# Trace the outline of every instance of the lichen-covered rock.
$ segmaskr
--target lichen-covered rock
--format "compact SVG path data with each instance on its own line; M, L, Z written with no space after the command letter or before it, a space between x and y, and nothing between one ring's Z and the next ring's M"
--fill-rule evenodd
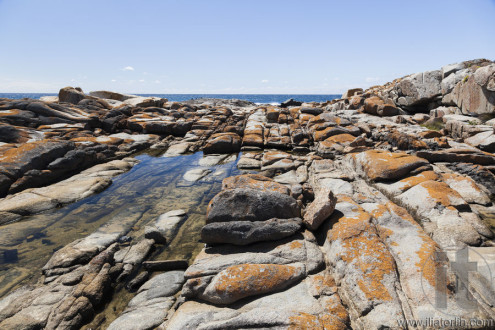
M387 104L380 98L376 96L373 96L364 100L364 111L373 115L386 116L393 116L398 114L399 112L398 108L392 104Z
M198 297L203 300L216 304L229 304L246 297L263 294L283 289L302 278L305 272L305 267L301 264L287 265L265 264L242 264L229 267L217 274L210 283Z
M363 173L367 179L375 181L399 179L420 168L426 169L430 167L429 163L425 159L403 153L392 153L387 151L377 150L370 150L358 154L354 154L350 156L353 160L357 171Z
M324 247L327 259L335 275L335 279L344 294L340 296L349 308L352 321L359 323L358 327L367 328L394 327L397 321L404 319L399 296L397 290L399 283L395 261L387 248L380 239L371 221L371 215L351 199L346 197L341 197L336 207L337 211L330 221L335 224L328 232Z
M204 153L231 153L239 151L241 146L241 139L239 135L235 133L219 133L211 136L206 143L203 149Z
M232 176L227 178L222 181L222 189L248 188L266 191L272 191L277 192L288 195L290 194L290 190L285 186L277 182L270 178L257 174L244 174L246 175Z

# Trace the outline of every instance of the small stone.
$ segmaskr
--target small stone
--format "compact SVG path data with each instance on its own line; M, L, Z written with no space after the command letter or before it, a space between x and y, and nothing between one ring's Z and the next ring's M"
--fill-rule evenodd
M327 187L321 187L316 193L315 199L306 209L304 215L304 223L306 227L312 230L316 230L334 211L337 200L332 191Z

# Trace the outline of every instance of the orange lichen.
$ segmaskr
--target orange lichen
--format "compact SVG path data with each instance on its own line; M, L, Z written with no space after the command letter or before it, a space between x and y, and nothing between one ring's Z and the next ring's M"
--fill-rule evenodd
M476 191L481 192L481 190L471 178L460 175L453 173L443 173L442 176L443 180L449 183L449 181L455 181L459 182L463 181L469 185L472 189Z
M321 292L323 289L328 288L335 287L336 285L334 277L327 273L323 274L318 274L311 277L312 282L317 292Z
M45 140L36 141L23 144L16 148L12 148L5 151L0 157L0 163L14 163L19 162L24 154L35 149L40 146L43 146L50 143L52 143L55 141Z
M348 329L347 325L342 322L336 317L332 315L326 314L321 316L317 316L307 313L300 312L295 316L290 317L290 324L288 329L293 330L311 330L315 329L328 330L337 330Z
M289 280L294 278L297 274L298 268L288 265L266 264L242 264L229 267L219 273L215 279L215 285L214 289L219 296L235 297L239 299L255 294L260 294L272 291L283 285Z
M455 191L449 187L446 183L442 182L433 181L429 180L431 181L426 181L420 184L420 186L426 189L430 198L434 200L438 203L446 207L452 206L452 200L456 200L461 201L463 200L461 196Z
M287 187L281 184L274 181L270 178L261 175L255 174L246 174L237 176L229 177L223 180L222 185L222 189L248 188L266 191L272 191L277 192L289 195L290 191Z
M302 247L302 245L301 241L294 241L290 243L289 246L290 249L297 249Z
M343 248L341 253L340 258L349 265L354 264L361 270L363 277L357 284L369 300L388 301L392 299L388 290L383 283L384 276L394 273L396 269L394 260L386 247L379 238L375 228L370 222L371 216L355 203L350 203L354 205L351 211L355 214L341 217L329 233L329 239L334 240L341 239Z
M434 181L439 179L439 177L435 172L431 171L424 171L419 174L414 176L408 177L399 181L399 182L404 184L400 187L400 191L405 191L423 182L432 180Z
M338 215L332 216L332 222L339 220L335 224L332 229L328 234L330 240L345 239L359 234L364 231L369 224L371 219L370 215L362 209L359 205L354 203L352 211L354 214L351 216L345 216L335 219ZM341 199L346 199L341 197Z
M359 154L353 154L352 156L356 162L362 161L361 165L367 176L370 180L398 178L407 174L412 170L429 163L424 159L404 153L393 153L381 150L369 150ZM364 156L364 160L360 159Z
M420 248L416 253L420 260L414 265L417 267L417 271L426 279L431 286L435 287L436 281L436 269L442 266L433 259L434 252L439 251L439 246L425 233L421 227L405 209L391 202L389 202L385 205L389 212L394 214L414 226L417 230L417 234L423 242ZM389 244L393 246L399 245L395 241L388 240ZM385 242L390 235L386 237L381 236L381 231L380 235Z
M350 134L344 133L345 134L341 134L335 135L330 137L325 140L326 141L342 144L347 144L353 141L356 137Z

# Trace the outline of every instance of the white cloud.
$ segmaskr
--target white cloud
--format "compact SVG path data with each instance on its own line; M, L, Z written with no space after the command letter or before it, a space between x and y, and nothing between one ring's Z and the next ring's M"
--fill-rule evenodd
M265 79L260 82L262 83L267 83L270 81Z
M139 82L142 83L146 81L144 79L140 79Z
M366 77L365 81L368 82L376 82L380 80L380 77Z
M159 80L155 80L155 82L156 84L160 84L162 82Z
M116 82L117 80L116 79L112 79L111 82Z
M135 69L131 66L127 66L123 68L122 71L134 71Z

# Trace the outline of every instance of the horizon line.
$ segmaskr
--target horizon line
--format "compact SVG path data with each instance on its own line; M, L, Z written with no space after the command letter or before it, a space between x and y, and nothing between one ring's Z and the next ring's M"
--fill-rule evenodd
M138 95L195 95L342 95L342 93L284 93L132 93L126 92L119 94ZM54 94L58 95L58 93L50 92L0 92L0 95L5 94ZM89 94L84 93L88 96ZM112 90L108 92L113 92ZM118 91L114 93L119 93Z

